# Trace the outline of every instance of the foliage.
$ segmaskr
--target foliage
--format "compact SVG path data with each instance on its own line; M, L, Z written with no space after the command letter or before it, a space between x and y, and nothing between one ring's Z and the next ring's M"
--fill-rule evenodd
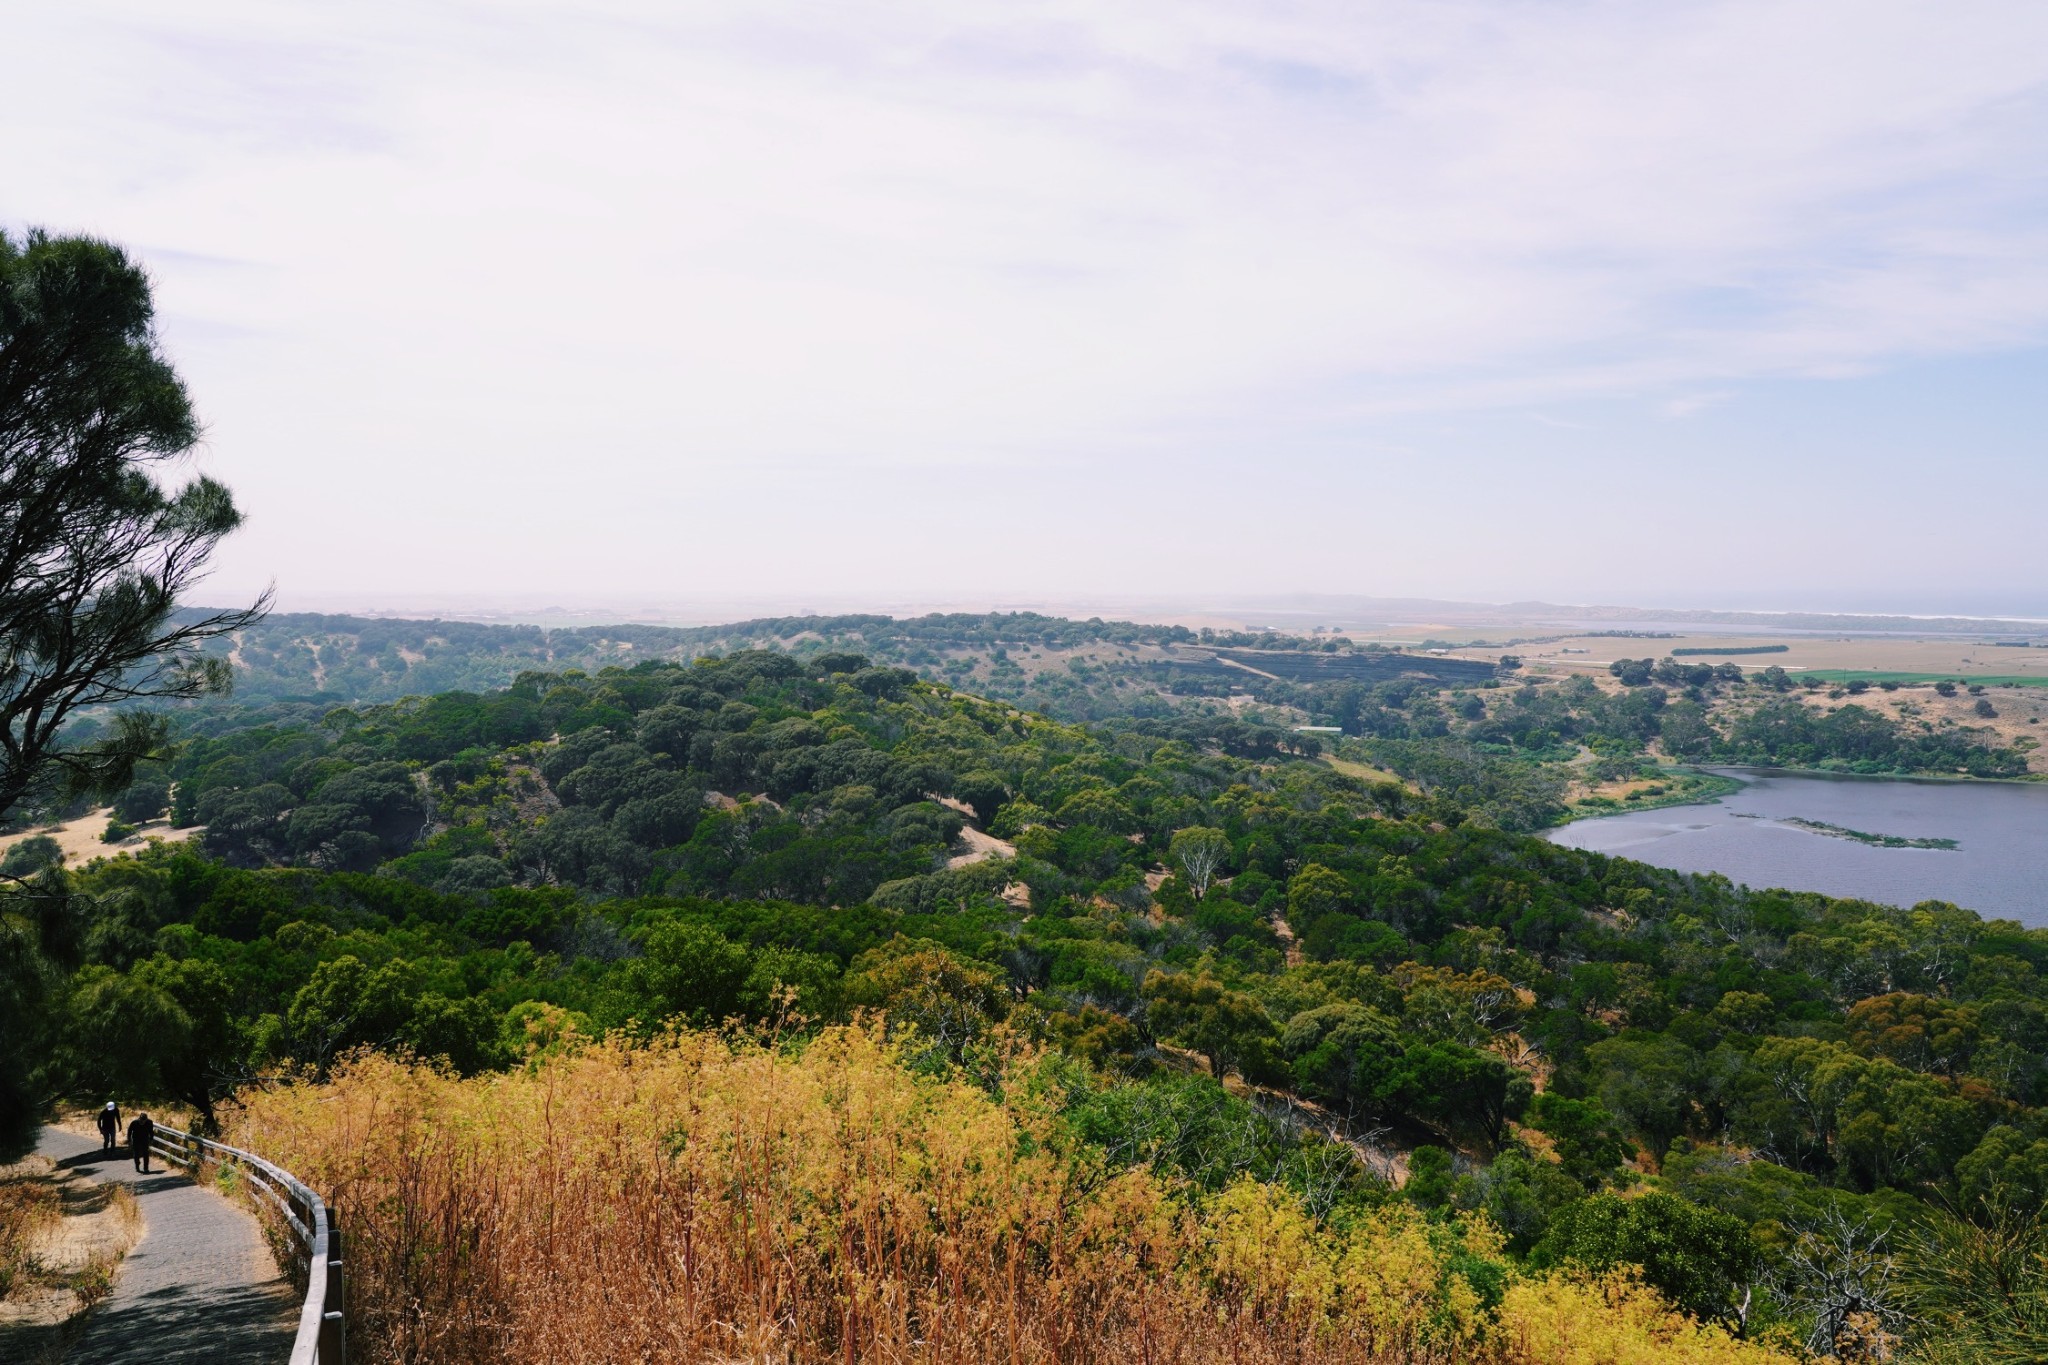
M0 232L0 824L129 786L143 761L161 752L170 729L164 717L126 704L224 692L230 671L202 647L260 619L263 609L179 616L177 598L202 577L211 553L241 520L226 487L204 476L167 490L153 474L197 443L199 431L182 383L157 346L149 281L141 268L110 243L30 232L18 241ZM75 962L76 937L64 919L61 875L11 857L0 868L0 1156L22 1145L37 1096L32 1072L47 1062L48 1004L54 980ZM133 1026L149 1016L153 1002L141 995L108 1008ZM127 706L102 718L86 714L109 706Z
M602 1361L748 1355L811 1362L846 1359L1143 1361L1465 1361L1488 1365L1565 1361L1764 1365L1787 1357L1680 1318L1648 1291L1617 1278L1519 1275L1482 1219L1438 1225L1397 1204L1318 1219L1288 1190L1241 1177L1213 1190L1185 1188L1142 1167L1112 1167L1062 1120L1043 1062L1015 1058L996 1093L908 1067L871 1032L832 1029L794 1052L692 1033L638 1052L611 1045L538 1059L529 1068L467 1082L373 1056L351 1062L322 1085L300 1083L255 1094L231 1131L360 1210L351 1243L352 1340L367 1359L449 1363L521 1357ZM448 1240L473 1250L440 1255Z
M0 1301L4 1301L12 1290L35 1272L38 1262L32 1250L36 1234L62 1216L60 1200L55 1190L23 1180L0 1179Z
M1930 1225L1906 1263L1905 1300L1923 1325L1910 1359L1923 1365L2016 1365L2048 1359L2048 1228L2037 1200L2031 1207L2009 1211L1983 1224L1941 1219Z
M1531 1257L1538 1266L1572 1264L1598 1272L1631 1265L1653 1286L1693 1316L1740 1327L1747 1312L1750 1285L1761 1266L1759 1252L1742 1220L1663 1193L1653 1192L1629 1200L1605 1193L1567 1207L1555 1219Z
M1427 793L1165 718L1079 728L936 685L854 654L740 652L717 659L522 676L506 689L357 708L296 705L196 715L169 770L175 818L208 821L203 839L64 870L20 854L46 895L12 913L48 950L21 998L17 1072L43 1094L123 1085L217 1105L279 1065L344 1074L359 1049L414 1056L478 1078L615 1030L658 1047L680 1027L757 1028L791 1046L861 1019L919 1076L1001 1097L1021 1082L1008 1060L1023 1041L1058 1053L1032 1073L1035 1098L1100 1174L1140 1172L1207 1199L1248 1180L1339 1232L1389 1201L1385 1183L1407 1153L1406 1213L1431 1238L1484 1219L1498 1245L1480 1260L1513 1269L1560 1252L1606 1191L1657 1192L1728 1219L1755 1259L1750 1327L1807 1334L1867 1313L1868 1249L1827 1227L1901 1228L1950 1206L1987 1217L2039 1189L2048 1039L2048 936L1933 902L1909 909L1733 886L1564 848L1511 831L1455 783ZM1574 717L1597 712L1608 736L1671 708L1639 705L1649 688L1589 697L1567 684L1441 697L1391 687L1374 703L1409 726L1500 727L1463 744L1486 763L1519 763L1585 737ZM1645 1267L1697 1314L1730 1314L1729 1297L1651 1250L1698 1227L1676 1218L1643 1231ZM69 1011L92 1023L69 1048L43 1022ZM1505 1281L1475 1267L1474 1302L1493 1312Z
M227 488L204 476L169 491L153 480L152 469L190 450L200 434L182 383L157 348L149 283L141 268L110 243L29 232L20 243L0 233L0 817L40 784L54 780L72 792L120 790L164 740L164 725L148 712L122 711L94 741L80 743L63 734L68 718L93 707L157 698L187 698L227 689L228 670L202 654L202 646L260 618L264 603L251 610L173 619L179 596L200 578L213 550L241 521Z

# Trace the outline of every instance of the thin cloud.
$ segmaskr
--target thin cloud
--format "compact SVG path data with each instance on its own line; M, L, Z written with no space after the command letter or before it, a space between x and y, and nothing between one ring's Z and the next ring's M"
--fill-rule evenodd
M1666 417L1680 419L1691 417L1727 402L1734 396L1727 391L1688 393L1672 398L1662 404L1661 410Z
M1863 373L1920 358L2035 345L2047 334L2048 7L2016 0L1959 10L1896 2L1714 0L1635 8L1592 3L996 4L208 4L87 3L24 11L1 129L0 221L96 231L146 247L162 286L169 338L209 408L216 460L255 496L287 500L308 485L271 453L374 487L400 479L453 512L536 495L565 459L618 488L726 487L717 470L1024 468L1036 461L1145 462L1190 433L1257 432L1264 462L1303 457L1390 414L1463 413L1627 397L1681 417L1752 379ZM324 490L368 517L371 494Z

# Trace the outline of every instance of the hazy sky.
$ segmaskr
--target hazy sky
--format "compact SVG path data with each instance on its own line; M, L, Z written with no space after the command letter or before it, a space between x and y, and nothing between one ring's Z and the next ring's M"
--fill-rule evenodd
M252 516L215 579L221 597L275 579L288 608L453 598L592 602L780 594L1363 593L1742 606L2048 612L2048 7L2039 0L1619 2L868 3L105 3L65 0L12 13L0 125L0 223L99 233L132 246L157 275L165 336L209 423L202 466L230 481Z

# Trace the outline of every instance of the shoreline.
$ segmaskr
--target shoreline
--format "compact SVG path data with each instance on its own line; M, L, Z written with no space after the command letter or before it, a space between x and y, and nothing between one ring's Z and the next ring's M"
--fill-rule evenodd
M1929 900L1950 902L1988 919L2010 919L2030 928L2048 928L2048 887L2036 853L2044 819L2048 819L2048 792L2010 781L1973 789L1953 780L1940 786L1815 781L1842 774L1781 769L1721 770L1756 787L1727 800L1699 803L1691 813L1645 815L1600 823L1576 820L1542 830L1539 836L1554 844L1696 876L1712 871L1750 889L1786 889L1902 907Z
M1961 774L1855 773L1835 769L1728 764L1712 766L1694 765L1672 765L1664 771L1706 777L1736 784L1731 787L1670 793L1612 808L1572 808L1563 820L1543 828L1559 829L1582 821L1623 816L1642 811L1683 806L1716 804L1749 783L1735 774L1777 775L1857 781L1899 782L1935 784L2036 786L2048 781L2048 774L2033 774L2023 777L1975 777Z
M1699 771L1711 773L1740 772L1774 775L1778 774L1863 781L1942 783L1965 785L2007 784L2012 785L2040 785L2048 781L2048 772L2016 777L1978 777L1965 774L1919 773L1857 773L1837 769L1733 764L1721 764L1713 768L1699 767Z
M1609 807L1592 807L1576 806L1568 809L1565 818L1543 828L1556 829L1586 820L1623 816L1643 811L1684 806L1714 804L1746 785L1739 779L1693 765L1660 766L1660 772L1679 776L1705 778L1709 782L1691 790L1662 793L1656 796Z

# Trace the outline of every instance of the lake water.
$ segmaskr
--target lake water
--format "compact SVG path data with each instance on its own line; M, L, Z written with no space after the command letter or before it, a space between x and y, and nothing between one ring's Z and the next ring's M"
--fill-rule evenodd
M1741 884L1815 891L1900 905L1936 898L2036 927L2048 926L2048 784L1907 780L1748 769L1719 769L1747 785L1714 804L1665 808L1583 820L1546 833L1554 842L1688 872L1718 872ZM1786 821L1796 818L1874 834L1957 841L1954 850L1880 847L1808 830Z

